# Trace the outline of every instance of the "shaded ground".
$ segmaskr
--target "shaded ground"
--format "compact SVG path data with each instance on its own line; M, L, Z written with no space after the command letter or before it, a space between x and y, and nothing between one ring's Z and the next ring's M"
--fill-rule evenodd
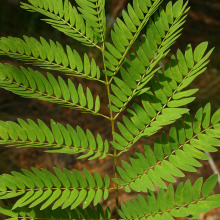
M197 99L190 107L193 113L206 103L210 101L215 111L220 105L220 24L220 5L219 1L203 0L190 0L191 9L185 28L181 37L173 50L174 53L178 47L184 50L188 43L192 43L194 46L205 40L210 42L210 48L215 46L216 48L211 58L208 70L193 83L191 87L201 88L197 95ZM79 125L86 129L88 128L95 132L99 132L105 138L110 139L111 133L111 129L107 121L98 119L93 116L82 114L79 112L62 108L56 105L35 100L23 99L6 91L0 89L0 120L16 120L16 118L22 118L41 119L48 123L51 118L64 124L68 123L74 126ZM75 168L81 171L86 168L92 171L96 170L104 175L106 172L113 175L113 171L112 167L113 161L110 159L98 161L76 160L75 156L59 154L47 154L38 149L10 149L0 148L0 173L7 173L13 170L19 170L23 168L29 169L30 167L43 168L51 170L53 166L60 168L66 167L70 169ZM59 40L76 48L75 42L54 30L44 23L39 21L40 16L36 14L32 14L19 9L17 1L13 0L0 0L0 36L22 36L23 34L35 36L41 35L47 39L51 38L55 40ZM108 19L109 23L114 22L114 17L120 15L120 11L128 0L114 0L110 1L112 6L108 6ZM105 109L106 98L104 93L105 89L92 82L87 81L86 85L91 88L93 93L101 94L103 112L108 115L106 107ZM187 178L191 178L192 182L198 177L203 176L205 179L213 173L207 161L204 165L195 175L187 174ZM201 216L201 219L212 220L216 220L220 219L220 210L213 210L210 214ZM218 168L220 168L219 152L212 156ZM90 55L98 58L100 55L96 50L90 49L89 51ZM0 59L4 62L10 62L16 65L22 64L4 57ZM137 144L135 149L142 150L144 144L146 140L143 140ZM114 206L113 193L108 201L107 205L113 208ZM129 198L127 194L121 192L120 199L123 201ZM78 47L77 50L85 52L88 48ZM74 78L74 82L79 82L86 83L82 80ZM126 160L129 155L124 155L122 159ZM154 137L147 142L153 143ZM215 192L220 192L218 187ZM130 196L136 196L131 194Z

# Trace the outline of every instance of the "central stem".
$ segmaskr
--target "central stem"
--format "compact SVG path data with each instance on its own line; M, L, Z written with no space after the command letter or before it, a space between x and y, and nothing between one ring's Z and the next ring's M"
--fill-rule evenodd
M117 169L116 170L118 163L118 158L117 151L114 147L114 168L115 176L116 180L118 178ZM119 203L118 199L119 195L119 188L117 183L115 183L115 197L116 211L117 211L119 207ZM110 115L111 121L112 133L113 141L114 143L115 139L113 135L113 132L115 132L115 121L114 119L112 110L110 108ZM110 91L110 89L108 81L108 77L106 75L106 84L108 96L110 106L111 105L111 101L109 97Z
M116 218L118 219L119 218L118 214L119 204L119 199L118 201L119 195L119 187L117 183L115 183L115 205L117 214ZM118 177L117 170L118 162L118 158L117 151L114 147L114 171L116 180ZM115 132L115 121L112 110L110 108L110 118L111 122L112 134L113 141L114 143L115 139L113 135L113 132ZM110 93L110 84L108 80L108 76L106 74L106 85L108 97L108 101L109 105L111 105L111 101L109 97ZM104 55L104 44L103 42L102 54L104 66L105 71L106 69L106 67L104 61L105 60Z

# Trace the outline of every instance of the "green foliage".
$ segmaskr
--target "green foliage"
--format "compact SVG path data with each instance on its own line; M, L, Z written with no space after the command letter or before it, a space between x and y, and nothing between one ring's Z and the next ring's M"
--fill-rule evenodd
M188 3L181 0L166 2L162 0L133 0L122 13L122 18L117 18L110 33L110 41L106 40L105 0L76 0L74 6L67 0L28 0L21 3L21 7L32 12L37 12L45 16L42 20L86 46L96 47L103 59L103 66L86 54L82 55L69 46L63 47L60 43L40 37L40 40L25 36L21 39L14 37L0 37L0 55L7 56L44 69L62 72L67 77L55 76L48 72L41 73L29 67L16 67L9 64L0 64L0 87L24 98L34 98L93 115L111 122L112 132L112 140L104 140L101 134L94 135L92 131L77 126L63 125L51 119L49 126L39 118L36 124L32 119L12 121L0 121L0 144L7 147L27 148L34 147L43 149L47 153L59 153L77 155L77 159L99 160L109 157L114 159L114 178L84 169L83 175L80 171L54 168L53 173L43 169L32 168L32 172L23 168L21 172L13 171L9 174L1 174L0 179L0 200L14 200L14 204L0 208L0 212L12 220L43 219L64 219L69 220L78 219L132 219L165 220L180 217L199 218L199 214L207 212L213 208L220 207L220 195L211 195L219 178L216 174L210 177L204 182L201 177L193 183L189 180L179 184L175 190L173 185L178 178L184 177L186 172L196 172L202 165L199 161L210 160L205 152L216 152L220 144L220 109L212 114L210 102L204 108L200 108L192 119L188 105L194 101L197 90L187 87L206 70L213 49L208 49L208 42L203 42L194 49L189 43L185 51L177 50L176 55L172 55L167 63L167 58L173 44L179 38L189 10ZM82 84L75 85L72 78L65 79L69 76L83 78L87 80L93 80L106 86L107 96L103 103L108 101L109 115L102 114L100 97L94 95L92 90ZM120 155L130 151L137 141L155 134L167 125L171 126L169 132L158 135L152 146L145 144L143 149L130 156L130 162L120 160ZM109 197L110 191L115 191L116 209L117 214L100 204ZM141 192L136 198L118 203L119 190ZM133 101L133 106L126 107Z
M108 70L104 72L110 76L114 76L119 70L124 62L125 58L131 47L135 42L140 33L143 29L151 17L158 8L162 1L162 0L145 1L139 0L135 0L137 1L133 1L133 8L129 3L127 9L127 13L124 9L122 12L123 20L122 22L121 19L117 18L117 23L113 24L113 29L115 30L111 30L111 38L114 45L110 44L106 45L110 53L105 50L104 54L107 59L104 62ZM115 54L112 56L111 54Z
M149 80L153 74L152 70L159 62L159 61L165 57L170 47L180 35L181 27L185 22L186 12L188 11L187 4L182 5L182 1L179 1L178 7L179 13L173 14L172 12L177 4L173 6L171 2L167 5L166 11L161 6L158 11L154 13L154 19L148 19L153 10L154 11L162 1L155 1L154 6L148 3L151 8L149 11L146 7L142 7L143 1L134 1L134 6L136 9L136 13L139 10L147 11L147 14L138 30L129 21L129 17L125 11L123 11L123 17L127 26L119 19L117 18L117 23L114 24L114 31L111 32L113 36L117 36L116 40L112 37L113 43L114 45L107 43L106 46L109 52L105 52L106 61L104 62L110 71L105 71L106 75L114 76L121 68L121 74L124 81L126 82L131 80L126 80L127 77L135 82L128 84L136 84L133 89L139 91ZM137 41L135 53L130 50L131 45L133 44L137 37L136 35L140 33L142 25L149 20L146 31L146 35L142 35L142 42ZM124 62L128 73L124 73L124 69L121 67ZM125 57L129 51L130 60ZM120 47L127 47L126 52ZM128 8L131 8L130 4ZM133 36L133 31L135 35Z
M104 42L106 32L106 28L105 9L105 0L86 0L84 1L76 0L76 4L77 3L79 7L78 8L86 22L91 27L92 27L94 34L99 40L99 41Z
M64 0L55 0L57 1L49 0L28 0L30 4L22 2L21 4L23 8L27 10L33 12L37 12L49 18L43 20L65 34L79 41L87 46L95 46L99 48L98 44L101 40L99 31L96 30L97 19L99 20L98 16L100 16L103 21L104 19L104 1L100 0L92 1L88 0L83 6L87 9L89 8L90 13L85 13L88 15L80 14L76 7L72 6L68 0L62 1ZM89 22L86 22L88 18Z
M48 207L53 203L52 210L57 208L62 204L62 210L70 206L71 210L76 208L83 200L83 208L87 207L93 202L94 207L99 203L102 198L107 199L109 194L108 190L110 183L110 179L108 175L105 176L104 181L101 177L97 172L94 173L94 177L90 174L88 170L84 170L84 176L78 171L74 169L72 174L69 170L65 169L62 171L56 168L54 168L55 175L44 169L39 170L35 168L32 168L33 173L27 170L22 170L23 174L13 171L11 175L7 174L1 175L0 180L1 180L0 199L7 199L16 197L21 196L13 206L12 209L13 210L19 207L29 206L27 207L31 208L43 203L40 207L40 210L43 210Z
M100 100L99 95L94 99L90 89L88 87L85 93L81 84L78 85L78 88L76 88L72 81L69 79L67 84L59 75L58 80L51 74L47 72L47 78L41 73L30 68L26 69L23 66L19 69L14 66L0 64L0 83L1 87L14 93L26 98L36 98L45 101L56 103L65 107L68 107L72 109L76 109L96 115L101 115L97 112L100 110Z
M75 209L71 210L67 208L68 209L64 209L58 208L54 210L53 210L49 207L43 210L40 210L39 207L32 208L28 208L24 207L15 209L16 210L11 210L11 207L0 207L0 213L2 213L12 218L8 218L8 220L17 220L38 219L51 219L55 220L62 219L66 220L79 219L85 219L85 220L93 218L94 219L111 219L111 212L109 208L108 208L104 211L101 205L97 204L97 209L95 209L89 206L87 208L83 209L79 207Z
M121 135L117 134L113 134L116 140L117 141L111 144L118 150L126 151L129 148L141 138L150 136L162 128L162 126L173 123L185 113L189 110L182 107L194 101L195 97L190 97L198 91L197 89L184 90L194 79L206 70L207 60L213 50L211 50L201 58L198 62L193 64L189 70L186 64L186 60L180 50L178 50L177 55L178 58L172 57L171 68L167 63L165 66L164 72L158 70L158 79L151 79L150 82L152 91L147 90L141 95L142 106L136 103L133 104L134 110L128 109L127 111L130 118L124 117L123 119L124 125L119 124L119 128ZM111 101L118 106L113 108L124 107L124 105L120 99L123 93L117 93L119 98L115 97ZM122 110L121 108L115 117L116 119ZM195 53L202 44L195 49L194 53ZM192 49L189 45L185 53L187 53L188 48ZM205 50L204 50L202 55L204 54Z
M32 147L47 148L46 152L53 153L58 153L75 154L84 153L77 158L81 159L84 158L89 157L89 160L95 159L99 157L101 159L105 158L108 154L109 144L107 140L103 140L99 133L96 138L88 128L86 132L79 126L75 129L68 124L66 129L61 123L57 123L51 120L51 129L42 121L38 119L38 124L33 121L29 119L25 121L19 118L17 123L10 121L5 122L0 120L0 138L1 136L0 144L6 145L9 147Z
M90 61L88 55L84 54L84 65L80 56L76 50L72 50L68 45L66 48L66 52L60 43L56 41L56 45L51 39L48 43L45 39L41 37L39 43L35 38L31 38L24 36L24 40L17 38L11 37L5 38L1 38L0 43L0 55L6 55L10 57L15 58L27 62L33 62L33 65L41 67L45 69L56 70L64 72L68 75L78 76L94 80L99 80L100 76L100 70L93 58L91 62Z
M166 194L163 189L158 190L157 199L153 192L149 192L146 198L142 195L138 195L138 200L132 199L131 201L127 201L125 206L124 202L121 204L122 210L119 212L122 219L132 219L136 218L145 219L166 219L173 220L173 217L189 217L194 219L198 219L200 214L205 213L209 211L214 208L219 207L220 204L219 195L210 195L213 189L217 182L218 176L214 175L207 180L203 183L203 179L199 178L191 188L191 183L188 179L184 184L180 183L177 187L176 191L174 192L173 185L169 184Z
M218 132L220 128L220 123L216 122L212 123L214 115L211 120L210 113L211 111L210 104L207 104L204 109L199 109L192 121L190 114L188 113L184 115L184 122L180 118L176 124L171 127L168 138L165 132L162 133L161 138L158 137L155 141L154 146L154 152L148 144L144 146L145 155L140 152L136 151L136 158L132 155L130 158L130 164L122 160L122 163L125 169L118 168L118 172L122 179L116 179L115 181L122 185L128 193L131 189L138 192L147 192L148 190L155 191L154 184L165 190L167 187L164 181L167 181L173 183L177 180L172 176L183 177L186 175L181 171L192 172L197 172L196 168L203 166L198 160L209 160L209 157L203 152L214 152L218 151L215 147L220 147L220 136Z

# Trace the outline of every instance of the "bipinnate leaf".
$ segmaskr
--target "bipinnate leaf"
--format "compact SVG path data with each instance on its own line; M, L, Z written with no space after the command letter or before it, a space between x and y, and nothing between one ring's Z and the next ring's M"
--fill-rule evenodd
M122 12L123 22L121 19L117 18L116 22L113 26L113 30L111 30L111 39L113 44L106 43L108 44L106 46L109 51L104 53L105 55L105 63L107 70L104 71L106 75L113 76L119 71L125 60L126 56L133 44L134 44L140 33L147 23L152 15L153 15L163 1L159 0L151 1L153 0L145 1L138 0L133 2L133 8L130 3L127 7L127 11L123 10Z
M68 125L65 127L61 124L51 120L51 128L48 127L44 122L39 119L37 124L32 120L28 119L27 121L21 120L23 119L18 119L18 123L13 122L9 121L8 122L0 121L0 144L5 145L9 147L16 147L20 148L25 147L37 147L45 149L46 152L52 153L81 154L78 158L80 159L88 157L90 161L91 160L98 158L102 159L109 155L109 144L107 140L103 140L99 133L96 138L91 132L90 130L84 131L79 125L75 130L72 126Z
M187 72L180 72L180 68L182 60L173 57L173 64L170 66L166 63L164 74L162 71L158 71L158 79L151 79L150 81L152 89L145 92L141 95L142 106L139 104L133 103L133 109L127 109L129 118L123 118L124 123L124 127L135 130L135 133L132 133L133 139L129 136L129 138L123 135L123 131L119 127L120 135L116 133L116 141L113 145L117 150L126 151L131 147L142 137L148 137L154 134L158 131L165 125L171 124L181 117L184 114L188 112L187 105L195 100L193 96L199 89L185 89L195 78L205 71L205 66L210 61L206 61L212 52L211 50L197 63L195 62L193 68L187 68ZM199 131L200 128L201 112L195 120L194 127L195 132ZM125 109L120 107L123 103L120 99L120 97L114 97L116 106L115 107L122 110ZM218 110L213 117L213 122L218 121ZM206 121L204 125L206 126L210 113L206 112ZM115 119L119 116L121 111L117 112ZM127 141L119 141L124 139Z
M94 95L93 91L81 83L72 82L72 78L57 77L47 72L41 73L30 68L18 67L7 64L0 64L0 87L24 98L33 98L49 102L104 118L111 122L112 132L111 144L113 149L109 149L109 141L103 139L99 132L95 135L89 129L85 130L79 126L64 125L51 119L50 126L39 118L36 122L30 119L25 120L18 118L17 122L0 120L0 145L19 148L30 147L42 148L48 153L78 154L77 159L103 159L109 156L115 161L114 178L100 175L96 170L92 173L85 168L84 171L53 168L54 173L44 169L31 168L32 170L22 169L22 172L13 171L9 174L0 174L0 200L13 200L14 204L0 208L0 213L10 220L44 219L49 220L87 220L91 219L104 220L126 219L135 220L174 220L177 216L198 219L200 215L220 206L220 195L211 195L219 179L218 175L213 175L204 182L202 177L196 180L193 185L189 179L174 186L178 178L184 177L186 172L196 172L202 165L201 160L209 160L208 152L217 152L220 145L220 108L212 115L210 102L197 110L193 118L189 112L188 105L194 101L197 89L186 88L205 71L213 50L208 50L208 42L203 42L193 49L190 43L183 52L179 48L175 55L169 56L170 61L164 61L170 51L171 47L180 36L189 9L187 1L180 0L170 1L163 4L163 0L134 0L128 3L126 9L122 11L121 18L117 18L111 25L106 26L105 0L76 0L74 5L68 0L29 0L21 3L21 7L31 12L38 12L44 16L43 20L59 31L87 46L98 48L100 54L91 53L82 55L70 46L63 47L61 43L55 41L24 36L20 38L14 37L0 37L0 55L14 58L47 70L59 71L68 76L78 77L99 82L106 86L108 99ZM153 145L144 143L144 149L129 156L130 161L119 160L119 156L128 151L142 138L150 137L169 124L171 129L168 133L164 131L154 139ZM110 191L115 191L116 209L120 217L114 215L111 219L111 210L100 204L109 197ZM128 193L132 191L144 193L119 204L119 189ZM101 102L108 101L110 116L100 113ZM102 57L103 63L99 65L91 55ZM110 42L105 41L110 27ZM127 113L118 120L125 109ZM146 25L146 33L140 36ZM132 106L128 104L135 98ZM105 78L100 73L105 73Z
M181 27L185 23L186 12L188 11L187 2L182 6L182 1L178 1L180 6L179 14L175 16L171 15L173 19L170 23L168 22L169 10L164 10L161 6L158 12L154 13L154 18L149 21L146 35L142 35L142 42L137 41L135 52L130 51L129 54L130 59L125 58L124 66L120 68L121 77L114 77L114 84L111 85L114 96L123 102L123 106L121 107L114 103L108 107L119 115L124 110L127 105L134 97L139 96L148 91L150 89L145 87L146 85L157 72L161 68L159 67L155 68L160 61L166 56L169 49L180 35ZM119 51L111 45L107 44L107 48L111 54L106 53L106 62L110 62L113 65L118 65L116 58L121 62L122 56ZM185 58L180 51L177 55L180 60L180 68L181 72L188 73L188 68L186 67ZM160 80L166 95L171 95L172 90L166 80ZM113 72L104 71L108 76ZM171 5L171 11L173 10L171 1L167 4ZM125 32L124 36L129 37L129 34ZM121 26L121 32L125 31ZM120 42L125 42L123 38ZM124 35L118 34L119 37ZM122 78L122 83L119 78ZM113 73L116 74L117 70Z
M157 197L151 192L145 197L139 194L137 200L132 199L132 200L125 203L121 203L121 208L118 213L122 219L135 219L133 218L142 219L164 219L174 219L174 217L190 217L207 212L213 208L219 206L219 195L210 196L209 197L207 193L204 197L201 192L201 186L197 180L193 187L193 192L196 189L199 199L194 200L194 193L192 194L191 182L188 180L184 183L180 183L175 192L172 185L170 184L166 192L162 189L159 190ZM214 175L207 180L205 182L202 190L207 187L209 183L213 183L209 191L209 195L216 184L215 178L218 178Z
M47 41L41 37L40 41L34 38L30 37L24 36L24 39L14 37L10 37L6 38L4 37L0 38L0 55L5 55L16 59L21 60L27 63L31 63L42 68L47 69L64 72L67 75L85 78L91 80L102 81L100 82L105 83L99 78L101 77L99 68L94 60L95 59L90 60L87 55L84 55L84 62L77 51L72 49L67 45L65 50L59 42L55 42L51 40Z
M43 210L40 210L40 207L29 208L25 207L18 208L14 210L11 210L11 206L1 207L0 208L0 213L6 216L8 220L10 219L17 220L31 219L35 220L40 219L65 219L63 220L83 219L87 220L91 219L91 217L94 219L111 219L112 214L109 208L103 209L101 205L99 203L96 208L89 206L87 208L83 209L81 207L77 207L77 208L72 210L69 208L63 209L60 207L55 210L54 210L50 207L47 208Z
M103 0L86 0L84 1L76 0L76 2L78 5L79 6L78 9L82 14L82 16L89 25L90 25L95 36L100 42L104 42L105 38L106 30L106 26L105 7L105 1Z
M176 182L175 177L183 177L184 173L181 171L196 172L197 169L203 165L198 160L209 160L209 158L205 152L216 152L218 147L220 146L220 133L218 132L220 125L218 122L215 124L211 124L211 115L207 116L207 112L211 112L211 107L209 103L203 108L200 108L195 115L193 121L189 113L184 115L184 122L180 119L177 121L176 126L173 125L169 133L169 139L165 133L162 134L161 138L156 138L154 145L154 152L148 144L144 148L145 154L136 151L136 157L130 155L130 164L123 169L118 167L117 171L122 180L112 179L124 188L126 187L138 192L146 192L149 190L154 191L155 189L151 187L154 183L161 188L166 188L165 181L173 183ZM213 189L211 184L215 185L218 178L215 175L210 180L208 179L204 186L203 197L207 197ZM201 183L195 183L196 187L192 193L195 200L198 200L197 188L200 189ZM189 201L186 196L185 201ZM186 193L183 194L187 196Z
M81 15L81 10L78 11L76 7L72 5L69 1L65 0L66 1L60 0L55 1L47 0L29 0L29 4L22 2L21 7L31 12L37 12L47 17L44 21L61 32L62 32L68 36L71 37L85 45L100 48L97 44L101 41L101 37L98 30L96 30L97 21L98 17L91 17L93 12L93 7L91 7L90 1L87 1L86 8L90 12L86 14L89 16L90 22L83 12ZM100 4L104 1L95 1L99 3L97 10L103 10L104 4ZM103 12L100 12L104 21Z
M63 209L69 207L73 209L77 207L84 201L83 206L85 208L89 206L92 202L95 206L99 203L102 198L107 199L109 194L106 192L109 188L109 178L106 174L104 182L102 177L95 171L94 176L84 169L84 177L78 170L73 170L73 173L66 169L62 171L56 168L54 168L55 175L44 169L39 170L35 168L32 168L32 172L26 170L22 170L23 173L14 172L10 175L11 174L4 174L0 176L0 182L2 187L0 189L0 199L6 199L20 197L11 209L14 210L20 207L28 206L32 208L41 204L40 210L43 210L50 206L51 206L52 210L56 209L61 206ZM105 192L105 197L103 197L104 193Z

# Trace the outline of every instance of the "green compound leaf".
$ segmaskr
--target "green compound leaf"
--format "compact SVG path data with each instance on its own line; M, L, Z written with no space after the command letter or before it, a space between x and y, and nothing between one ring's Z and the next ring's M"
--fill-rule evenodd
M180 68L181 61L174 57L172 58L175 62L175 70L166 63L164 72L158 70L158 76L157 80L153 79L149 80L152 86L152 89L145 92L141 95L142 106L135 103L132 105L134 110L130 109L127 110L129 118L123 118L124 124L118 127L121 134L117 134L117 138L113 147L117 147L118 150L122 151L126 151L130 148L142 137L148 137L154 134L158 131L165 125L172 124L184 114L188 112L186 105L194 101L195 97L190 97L198 91L197 89L187 90L186 87L198 76L205 71L204 66L208 64L206 62L212 51L211 49L198 63L194 62L194 65L191 69L187 68L187 74L180 72ZM193 129L196 134L200 131L200 126L207 126L207 124L211 119L209 118L210 114L210 108L208 105L205 110L206 117L201 118L201 112L196 116ZM118 102L113 102L117 107L117 112L115 119L120 115L126 105L122 108L120 107L123 103L118 95L118 99L115 95L114 97ZM123 132L124 131L123 127L134 130L135 128L135 133L132 133L133 137L124 135ZM217 111L213 116L213 123L219 122L219 112ZM117 141L122 139L122 138L126 140L122 142ZM187 130L187 135L192 131ZM179 136L184 137L184 133ZM180 139L180 143L184 141ZM113 96L111 96L111 97L113 101ZM127 97L129 101L131 99ZM175 79L175 74L177 75Z
M169 139L165 133L162 134L161 138L156 138L154 145L154 152L149 145L145 145L144 152L145 150L145 155L137 151L136 153L136 157L130 155L130 164L126 164L122 161L124 169L118 167L117 172L124 182L121 183L117 178L117 183L124 188L126 184L135 191L140 192L146 192L149 190L154 191L153 184L155 184L161 188L166 188L165 181L173 183L176 182L175 176L178 177L183 177L184 175L181 170L189 172L196 172L197 169L203 165L198 160L209 160L209 158L204 151L211 152L215 152L220 145L220 134L216 135L213 137L209 134L217 134L219 123L212 125L210 124L211 114L207 119L207 111L210 112L210 104L208 103L204 108L200 108L195 115L193 122L189 113L184 115L184 124L181 119L177 121L177 125L170 128ZM207 196L213 191L212 185L216 185L218 177L214 176L204 184L203 198ZM195 184L195 188L192 193L195 200L198 199L198 195L197 190L201 188L201 181ZM184 192L184 201L189 204L189 195ZM204 119L210 122L202 128L202 122ZM146 176L148 177L147 184L146 183ZM189 189L189 186L185 187Z
M136 200L132 199L132 200L125 203L121 203L121 208L118 212L121 218L126 219L156 219L174 219L174 217L186 217L195 216L199 214L206 213L214 207L219 206L219 195L210 196L206 195L206 197L200 195L201 191L201 187L200 180L196 181L193 187L193 193L196 189L198 196L199 194L199 199L194 200L194 193L192 194L191 182L188 179L184 184L182 183L179 184L175 192L173 186L170 184L166 193L163 189L159 189L157 199L153 192L149 192L147 196L138 195L138 199ZM213 182L213 186L216 185L216 181L212 180L216 179L216 175L212 176L204 183L203 188L206 188L206 184ZM212 186L209 193L213 190Z
M6 64L7 65L0 64L0 72L6 76L1 78L0 79L0 87L26 98L36 98L41 100L46 101L52 102L62 106L67 107L96 115L102 115L97 112L100 110L100 104L99 97L94 98L89 88L87 88L86 95L80 83L77 89L70 79L68 81L68 85L60 76L57 81L52 75L48 73L46 78L40 73L31 69L30 68L26 69L22 67L19 69L13 66ZM35 78L37 74L39 78ZM29 132L29 136L31 135ZM22 138L25 139L25 137Z
M4 207L0 207L0 213L8 217L7 219L11 219L15 220L24 219L63 219L67 220L80 219L82 218L88 220L92 217L94 219L111 219L111 212L109 208L103 209L101 205L99 203L96 208L89 206L84 209L80 208L82 207L76 207L78 208L72 210L69 208L63 209L59 207L55 210L54 211L52 207L49 207L43 210L40 210L40 207L29 208L25 207L18 208L14 210L11 210L11 206Z
M24 40L19 38L11 37L6 38L4 37L0 38L0 55L5 55L16 59L21 60L27 63L31 63L36 66L38 66L42 68L47 69L64 72L67 75L85 78L91 80L96 80L104 82L100 80L100 70L94 60L90 61L87 56L85 56L84 63L86 68L83 67L83 61L80 56L76 50L72 50L68 45L65 50L57 41L56 43L51 40L48 43L42 36L39 41L35 39L24 36ZM24 49L21 51L16 41L20 41L20 46ZM88 71L88 64L94 68ZM16 77L20 77L18 73ZM27 81L23 76L23 80ZM40 77L36 77L37 79ZM7 47L4 46L7 45Z
M29 4L21 2L21 6L22 8L32 12L37 12L44 15L47 18L43 20L59 31L62 32L68 36L73 38L78 41L87 46L90 46L100 48L97 44L102 41L99 32L99 27L93 27L97 25L93 21L97 19L93 17L91 18L92 13L94 13L89 0L86 5L84 2L85 7L87 10L87 18L81 9L78 10L83 13L81 14L79 13L76 7L71 5L70 1L63 1L59 0L51 3L51 0L39 1L33 0L29 0ZM103 10L104 5L102 2L104 1L95 1L100 3L97 8L98 11ZM100 12L100 14L104 20L103 12ZM90 21L88 23L87 21L89 17Z
M200 214L220 206L220 195L211 195L218 180L217 174L210 177L204 182L200 177L193 185L189 180L178 185L175 191L173 185L166 183L175 183L178 177L184 177L186 172L196 172L201 165L200 160L209 160L207 152L216 152L220 144L220 109L211 116L211 106L209 102L204 108L200 108L192 119L187 105L194 101L194 95L199 89L187 89L191 82L206 70L208 59L214 49L207 51L208 43L204 41L193 50L191 45L187 46L185 52L178 49L167 64L161 65L175 42L179 38L189 10L188 3L181 0L171 1L162 6L163 0L133 0L115 21L110 32L110 42L106 42L105 38L107 30L105 12L105 0L76 0L73 7L69 0L27 0L27 3L22 2L21 7L31 12L37 12L45 16L43 20L51 26L85 45L98 48L103 56L103 73L107 76L104 80L97 62L91 57L93 53L81 55L69 46L63 47L60 42L48 41L41 37L40 40L25 36L21 39L14 37L0 37L0 55L11 57L42 68L62 72L66 75L79 77L100 82L107 86L109 103L110 117L100 113L101 99L94 96L92 90L80 84L76 86L71 79L67 81L59 76L55 77L49 73L40 73L30 68L17 68L8 64L0 64L0 87L26 98L33 98L54 103L66 107L106 118L114 123L127 107L127 112L112 133L113 141L110 142L114 149L114 155L109 153L109 141L102 138L100 134L94 135L89 129L85 130L78 126L74 129L71 125L65 126L52 120L49 126L38 118L37 124L33 120L0 121L0 144L9 147L35 147L42 148L51 153L80 154L77 159L102 159L108 156L115 158L115 164L121 154L127 151L142 138L150 137L166 126L172 124L169 134L163 133L155 139L153 146L145 144L142 153L137 150L128 162L121 160L121 166L115 166L115 185L112 189L110 176L102 177L96 170L92 175L86 168L82 173L76 170L54 168L54 173L41 169L34 168L30 171L23 169L21 173L13 171L9 174L0 174L0 199L15 199L14 205L7 207L0 207L0 212L12 220L43 219L64 219L69 220L78 219L111 219L111 212L108 207L105 211L99 203L108 198L110 191L124 190L127 194L133 191L146 193L123 203L116 209L122 219L141 220L172 220L176 217L186 217L198 219ZM146 34L139 36L146 25ZM128 104L136 97L133 106Z
M141 31L146 25L150 18L155 12L158 8L162 1L159 0L153 1L150 0L146 2L139 0L133 2L133 6L130 4L128 4L127 11L124 10L122 11L123 21L121 19L117 18L116 22L113 26L113 30L111 32L111 37L113 44L106 43L108 44L106 46L109 52L104 54L106 59L105 63L108 70L104 72L107 74L113 76L119 71L125 60L127 54L139 35ZM109 71L114 73L109 74Z
M51 153L56 153L75 154L84 153L77 158L79 159L88 157L90 160L98 158L103 159L108 156L109 144L107 140L103 141L101 136L98 134L96 139L89 129L85 134L83 129L78 126L76 130L68 124L67 128L62 125L51 120L51 129L42 121L38 119L38 124L31 120L23 121L25 120L18 119L18 123L12 122L6 122L0 121L0 131L5 131L0 133L0 144L5 145L9 147L16 147L20 148L29 147L36 147L46 149L45 151ZM32 136L28 135L30 130L32 131Z
M93 177L87 170L83 171L85 172L85 178L79 171L73 170L73 173L65 169L64 172L56 168L54 168L55 175L44 169L39 170L33 167L33 172L22 170L23 174L16 172L12 172L12 175L4 174L0 176L0 183L2 187L0 189L0 199L6 199L11 198L20 197L17 201L12 208L12 210L23 207L27 205L32 208L41 204L40 209L41 211L52 205L52 210L56 209L63 204L63 208L72 207L76 207L84 201L84 208L88 207L93 201L96 206L103 197L105 191L105 199L109 198L108 197L108 193L106 193L106 189L108 192L109 185L109 181L110 180L106 181L110 177L105 177L105 181L102 180L101 176L96 172ZM86 183L89 178L88 184ZM39 180L40 182L40 189L39 186ZM90 182L95 180L95 182Z
M185 21L186 13L188 10L187 3L182 7L182 1L176 1L180 3L180 14L174 17L174 19L169 25L168 22L167 14L162 7L159 8L159 12L155 12L154 18L149 20L149 22L146 35L142 35L142 42L137 41L135 52L129 51L129 59L123 57L123 52L120 56L119 48L115 49L113 45L108 44L109 53L105 53L107 62L114 66L115 70L113 74L114 75L120 70L122 81L117 77L114 77L114 84L112 84L112 89L115 97L121 100L123 103L122 107L115 105L115 109L111 107L112 111L117 112L117 116L121 113L132 99L136 96L142 95L144 93L148 90L145 86L151 79L156 72L160 69L160 67L154 68L167 54L170 48L178 37L181 30L181 27ZM126 42L123 36L128 38L130 33L129 29L122 28L125 26L120 26L120 30L115 23L115 32L119 34L117 36L124 39L119 40L121 44ZM182 53L178 51L179 66L182 74L188 73L188 69L186 66L185 58ZM172 95L172 90L165 78L161 80L160 84L162 84L165 95L170 96ZM143 1L135 1L134 5L138 6ZM120 19L116 21L121 24L122 21ZM153 7L153 3L147 6ZM161 36L158 31L158 30L161 30ZM171 11L174 6L171 5ZM105 72L107 75L110 71ZM126 33L122 34L127 29ZM161 77L164 78L163 73ZM180 60L180 54L182 55ZM111 53L111 56L108 54ZM122 67L123 62L124 66Z

